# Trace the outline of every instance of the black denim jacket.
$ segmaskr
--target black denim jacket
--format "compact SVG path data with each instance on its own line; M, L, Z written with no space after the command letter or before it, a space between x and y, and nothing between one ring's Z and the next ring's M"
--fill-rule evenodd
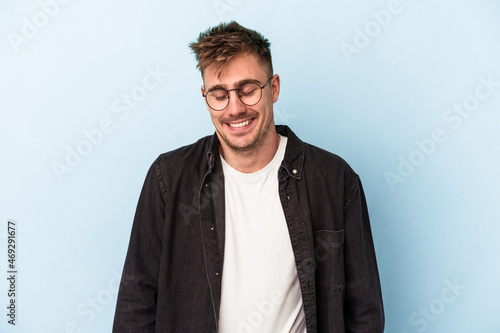
M221 281L223 272L224 238L224 180L218 148L217 135L203 138L191 145L160 155L148 172L138 203L118 296L113 332L216 332L221 298ZM303 142L287 126L276 126L278 133L288 137L286 153L278 174L279 194L287 223L301 287L307 328L307 332L351 332L382 333L384 326L384 317L381 290L365 198L358 175L338 156Z

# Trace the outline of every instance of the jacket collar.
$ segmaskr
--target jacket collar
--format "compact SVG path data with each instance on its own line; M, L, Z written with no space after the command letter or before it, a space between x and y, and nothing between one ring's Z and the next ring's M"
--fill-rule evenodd
M215 161L219 154L218 150L220 143L216 133L215 133L209 138L207 156L208 169L207 173L211 172L215 164Z
M284 159L283 159L279 174L279 178L282 179L286 174L298 180L300 180L302 176L305 153L305 145L303 141L301 141L289 127L285 125L276 125L276 132L281 135L288 137L288 141L285 153ZM219 153L218 151L220 142L215 132L210 139L207 154L208 172L212 171L215 164L215 161Z
M303 141L301 141L289 127L285 125L277 125L276 128L277 133L288 137L288 141L285 153L285 156L282 163L280 173L280 179L282 178L281 174L281 170L285 170L288 175L298 180L300 180L302 176L304 162L305 156L305 145Z

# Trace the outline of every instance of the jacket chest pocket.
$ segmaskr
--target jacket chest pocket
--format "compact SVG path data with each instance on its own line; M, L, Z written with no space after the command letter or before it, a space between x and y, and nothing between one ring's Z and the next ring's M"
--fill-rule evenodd
M344 258L344 230L335 231L325 230L314 231L314 244L316 267L316 286L324 290L343 290L345 283Z

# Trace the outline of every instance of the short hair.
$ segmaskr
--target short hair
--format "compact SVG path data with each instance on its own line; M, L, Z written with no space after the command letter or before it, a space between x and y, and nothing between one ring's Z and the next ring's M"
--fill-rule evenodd
M234 21L227 23L222 23L217 26L209 28L200 34L196 42L191 42L189 46L195 55L198 62L197 67L203 76L204 70L209 66L213 64L217 64L220 77L225 64L232 59L236 57L248 54L257 56L259 62L268 75L272 76L273 72L270 48L270 42L262 35L258 32L244 27Z

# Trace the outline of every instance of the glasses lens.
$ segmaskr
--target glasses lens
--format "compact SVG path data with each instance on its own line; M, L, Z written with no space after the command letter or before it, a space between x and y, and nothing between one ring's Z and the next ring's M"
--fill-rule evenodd
M251 106L257 104L260 100L262 92L259 85L258 85L254 83L246 83L239 88L239 97L242 102L243 103L249 106Z
M221 89L214 89L216 90L209 91L206 96L209 106L215 110L221 110L223 109L227 106L228 102L228 95L226 91Z

